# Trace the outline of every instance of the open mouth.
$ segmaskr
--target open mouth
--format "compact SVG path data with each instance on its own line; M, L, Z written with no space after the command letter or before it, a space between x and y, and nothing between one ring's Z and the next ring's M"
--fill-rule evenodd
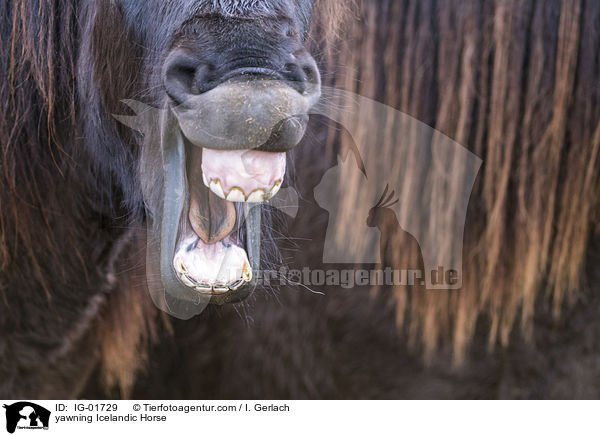
M189 186L189 209L186 222L181 225L173 263L178 279L186 286L202 294L216 296L238 291L252 281L253 271L247 252L246 229L243 224L246 219L247 206L239 203L262 203L275 195L282 183L285 174L286 158L285 153L273 153L249 150L222 151L196 147L188 143L186 149L188 156L187 174Z
M237 79L221 85L168 110L161 124L165 191L163 200L160 236L160 266L162 282L166 292L178 300L219 304L239 301L247 297L256 287L256 274L260 264L261 226L261 204L275 196L283 184L286 168L286 151L294 147L304 135L308 119L307 112L318 99L319 91L304 95L282 81L256 80L241 81Z

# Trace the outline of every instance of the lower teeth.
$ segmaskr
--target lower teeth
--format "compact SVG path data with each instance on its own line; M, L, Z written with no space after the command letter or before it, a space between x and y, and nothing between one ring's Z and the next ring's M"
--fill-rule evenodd
M202 293L224 293L238 289L252 279L252 272L245 251L229 241L224 240L212 245L206 245L199 241L193 250L188 248L198 240L196 236L182 240L174 258L173 264L178 277L184 285Z

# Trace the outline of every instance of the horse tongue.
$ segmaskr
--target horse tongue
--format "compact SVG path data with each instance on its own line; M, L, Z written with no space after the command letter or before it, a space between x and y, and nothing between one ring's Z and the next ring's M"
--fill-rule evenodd
M225 238L234 229L236 221L236 212L234 204L218 197L203 184L201 167L202 151L200 147L195 147L191 150L190 163L188 173L190 200L189 219L194 231L205 244L213 244Z

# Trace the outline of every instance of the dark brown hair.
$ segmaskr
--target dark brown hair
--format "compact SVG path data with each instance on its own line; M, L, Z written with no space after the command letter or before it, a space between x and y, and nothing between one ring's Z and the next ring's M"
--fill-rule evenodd
M536 308L549 306L555 316L579 295L589 239L599 229L600 65L598 61L600 4L594 1L520 0L498 2L474 0L365 0L358 6L339 0L317 0L314 11L312 41L325 56L328 84L377 99L426 123L461 143L485 160L470 205L465 237L463 290L415 292L400 287L393 290L398 325L416 349L422 347L428 361L441 346L452 346L457 364L464 355L479 320L489 329L489 345L507 344L516 324L530 339ZM127 193L117 189L113 173L102 174L86 153L77 124L76 45L87 35L79 35L75 0L14 0L0 3L0 294L2 332L22 331L24 319L29 337L58 352L50 356L34 355L20 343L10 347L13 359L0 359L0 373L18 377L14 367L44 360L46 370L63 367L60 358L95 325L100 341L105 378L126 395L143 360L145 344L155 335L155 311L142 284L145 280L130 273L143 267L144 253L125 228L141 228L140 215L128 208ZM107 114L95 115L97 142L115 140L117 127ZM93 65L98 82L107 88L121 82L127 88L132 76L112 75L101 65ZM53 390L50 383L43 391L37 375L24 381L37 396L66 396L72 393ZM398 248L390 262L407 265L413 253ZM331 127L330 148L350 140ZM124 153L114 158L115 166L131 169L131 156ZM103 39L97 27L90 26L90 45ZM107 55L136 58L118 46ZM118 19L112 9L104 11L111 23ZM66 334L72 322L79 322L77 331ZM381 152L394 154L392 141ZM339 201L354 203L359 200L349 195ZM35 296L20 290L33 289Z
M489 328L489 344L507 344L515 326L531 339L536 308L549 306L556 319L564 304L575 302L582 286L587 247L594 229L598 230L598 200L600 192L600 81L600 65L598 61L600 3L580 0L539 2L526 0L499 2L472 0L401 0L390 2L362 1L359 20L352 20L333 65L337 65L334 85L381 101L424 122L454 139L484 160L470 205L465 234L463 289L459 291L411 291L399 286L393 290L399 328L407 334L410 342L431 360L438 347L451 344L456 364L461 361L479 320ZM393 264L407 265L414 254L398 246L392 259L386 259ZM394 142L389 140L379 152L394 156ZM340 199L341 204L356 204L362 201L349 195ZM331 130L330 147L341 137L335 128ZM342 144L352 139L341 135Z

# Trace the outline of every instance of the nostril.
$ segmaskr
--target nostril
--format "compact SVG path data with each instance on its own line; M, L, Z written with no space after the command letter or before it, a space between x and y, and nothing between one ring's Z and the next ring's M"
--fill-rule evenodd
M169 55L163 67L163 77L165 89L170 98L178 104L181 104L191 97L206 91L208 84L210 75L214 69L214 65L200 62L181 50L177 50Z
M194 79L192 85L192 94L200 94L210 90L212 86L212 75L215 70L215 66L211 64L203 63L197 67L194 75Z
M285 65L286 75L285 73L286 78L290 81L290 85L300 93L304 93L306 90L306 86L308 78L303 69L296 63L288 63Z
M314 90L317 90L320 85L320 76L315 61L306 50L307 49L302 48L292 53L292 58L294 62L286 64L286 69L290 72L291 76L290 80L295 80L302 83L302 88L299 92L303 93Z
M285 70L287 74L294 76L299 76L299 66L295 63L289 63L285 64Z
M166 79L172 85L178 85L187 90L189 90L193 87L196 69L191 67L180 65L176 65L168 70Z
M303 72L307 82L312 84L316 84L318 81L317 72L315 68L311 65L307 65L302 68Z

